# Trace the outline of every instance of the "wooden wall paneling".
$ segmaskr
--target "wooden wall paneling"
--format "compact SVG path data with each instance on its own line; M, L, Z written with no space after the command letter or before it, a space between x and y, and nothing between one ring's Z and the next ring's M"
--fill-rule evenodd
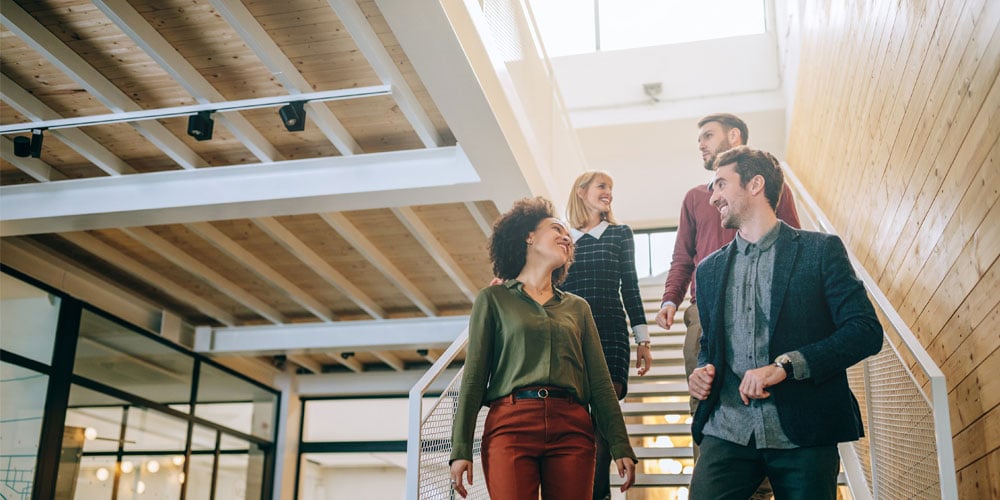
M919 268L908 274L913 280L896 282L892 287L901 291L899 301L912 317L917 317L927 304L951 269L953 264L965 245L979 237L985 225L995 226L1000 213L1000 138L994 137L993 147L988 158L979 162L980 166L975 176L955 188L967 188L958 202L946 207L932 207L928 220L946 213L950 218L945 227L938 233L933 234L924 241L928 241L933 237L937 238L933 245L928 244L920 245L908 256L908 261L920 263ZM929 232L934 225L933 221L928 223L925 218L924 231ZM925 343L931 342L932 338L922 338Z
M956 469L960 470L990 453L998 448L996 444L996 436L1000 436L1000 406L996 406L957 435L954 438Z
M959 498L966 499L989 499L1000 498L1000 448L985 456L959 472L957 476L959 485L958 490Z
M945 57L945 64L932 84L931 91L926 101L909 102L924 107L923 112L912 123L916 130L899 168L909 168L911 173L901 200L895 211L885 218L885 232L879 234L884 238L872 240L880 260L875 272L881 285L892 273L885 273L892 251L901 236L908 241L917 228L915 224L906 224L913 215L925 184L936 167L943 177L947 162L939 163L937 159L950 132L962 137L969 123L975 117L976 101L981 102L986 92L980 93L968 100L961 99L953 89L957 89L966 80L986 73L978 73L983 46L975 43L972 30L977 27L967 13L960 18L961 23ZM942 127L939 120L957 120L962 120L964 126ZM991 75L986 87L993 83ZM954 67L950 66L949 61L956 61ZM966 114L955 114L961 110ZM953 46L958 52L950 51ZM979 88L985 80L980 80Z
M994 264L981 285L969 295L961 308L953 315L942 329L947 335L942 336L939 341L931 345L930 351L946 352L948 354L931 354L945 360L940 367L950 383L958 384L988 357L995 354L996 347L1000 347L1000 335L996 335L1000 328L1000 298L994 293L999 282L1000 266ZM994 303L990 311L989 303ZM986 314L980 312L989 310Z
M957 109L954 114L950 112L943 116L955 116L951 120L952 126L941 142L941 147L933 161L933 165L916 197L911 216L921 223L903 225L900 237L888 259L888 267L895 269L900 268L910 247L929 249L940 234L942 227L950 218L959 201L996 140L1000 123L1000 84L996 78L1000 68L1000 27L995 31L990 44L990 50L984 54L984 61L993 61L990 65L981 64L973 79L955 87L962 89L958 92L950 91ZM907 290L907 281L903 281L902 286L896 287L898 279L911 280L917 276L909 273L891 273L884 281L894 290ZM919 260L927 257L924 253L914 256Z
M951 392L952 396L951 419L954 433L959 434L966 431L968 427L983 415L1000 405L1000 378L994 375L1000 372L1000 352L995 348L975 370L975 371L955 385Z

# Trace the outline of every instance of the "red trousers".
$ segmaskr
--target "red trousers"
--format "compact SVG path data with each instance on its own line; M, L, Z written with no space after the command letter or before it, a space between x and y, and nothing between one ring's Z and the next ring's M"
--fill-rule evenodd
M481 450L486 485L492 500L537 500L539 485L545 500L578 500L591 498L595 463L595 446L593 426L588 410L576 401L551 397L546 399L513 399L509 396L491 403L485 424Z

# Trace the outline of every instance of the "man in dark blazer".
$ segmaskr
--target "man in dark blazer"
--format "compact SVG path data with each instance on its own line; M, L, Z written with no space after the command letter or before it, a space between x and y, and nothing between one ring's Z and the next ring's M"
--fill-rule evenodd
M702 452L691 479L691 499L748 499L765 475L770 478L776 499L835 499L839 462L837 443L857 440L864 433L858 404L848 385L846 369L881 350L883 331L860 280L856 277L843 244L837 236L793 229L776 218L774 209L782 192L783 175L776 159L768 153L739 146L717 157L710 201L719 211L724 226L739 230L734 240L702 261L696 273L702 335L699 365L689 378L690 395L702 401L693 419L692 433Z

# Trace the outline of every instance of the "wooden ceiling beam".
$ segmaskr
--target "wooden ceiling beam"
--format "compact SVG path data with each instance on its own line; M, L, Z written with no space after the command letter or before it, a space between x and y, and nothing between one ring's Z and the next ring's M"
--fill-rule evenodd
M209 301L191 292L187 288L172 281L168 278L117 250L91 235L81 232L60 233L62 238L103 260L110 263L150 285L159 289L169 296L189 305L203 314L227 326L234 326L238 323L234 317Z
M258 315L276 324L286 323L284 316L278 311L191 255L182 250L147 228L139 227L121 228L120 230L187 272L199 278L214 288L240 303Z
M0 23L15 33L18 37L86 90L95 98L114 112L137 111L143 109L115 85L19 6L12 0L1 0L0 5ZM184 169L192 169L207 166L207 162L175 136L164 126L156 121L131 123L137 131Z
M14 147L12 139L3 136L0 140L0 157L7 161L23 172L37 181L43 183L55 180L61 180L66 179L66 176L44 161L37 158L27 157L19 157L14 154Z
M224 96L204 77L125 0L94 0L93 3L148 55L166 71L201 104L227 100ZM218 122L223 125L253 154L262 162L271 162L285 159L280 152L261 135L255 127L239 113L219 113L214 116Z
M329 322L335 319L333 312L327 307L285 277L262 260L244 248L208 222L186 224L187 228L211 244L217 249L273 286L281 290L292 300L320 319Z
M464 204L466 208L486 237L489 238L492 234L492 226L483 212L475 202L465 202Z
M238 34L289 93L294 94L312 91L312 86L303 76L258 22L251 12L238 0L210 0L211 4ZM309 102L308 107L308 118L322 131L341 154L346 156L363 153L361 147L324 103Z
M391 210L410 232L471 302L475 300L476 294L480 287L475 284L462 269L446 249L412 209L408 207L398 207Z
M422 352L422 357L432 364L436 362L440 357L444 351L437 349L427 349Z
M55 129L46 132L55 137L91 162L110 176L135 173L133 168L95 140L78 129ZM39 121L60 119L64 117L49 107L40 100L22 88L5 75L0 74L0 97L19 112L33 121Z
M368 314L374 318L380 319L385 317L385 311L372 299L309 247L275 219L267 217L252 220L257 226L311 269L315 273L346 296Z
M305 355L287 355L286 359L289 361L294 363L314 374L318 374L323 373L322 364Z
M360 50L383 83L392 86L394 99L420 139L427 148L442 146L442 140L435 127L382 43L355 0L327 0Z
M414 284L408 279L403 271L398 268L355 226L343 215L339 213L321 213L320 216L329 226L335 230L375 267L427 316L438 316L437 306Z
M326 354L326 356L333 361L338 363L355 373L360 373L364 371L364 366L353 357L345 357L340 353Z
M398 356L386 351L373 351L370 353L398 372L401 372L405 370L405 364Z

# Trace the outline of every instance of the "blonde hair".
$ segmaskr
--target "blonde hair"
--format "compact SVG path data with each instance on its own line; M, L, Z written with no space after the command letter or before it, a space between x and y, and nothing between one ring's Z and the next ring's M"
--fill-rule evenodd
M579 189L587 190L594 179L600 176L606 178L613 188L614 180L607 172L601 171L587 171L580 175L575 181L571 190L567 207L567 217L572 228L578 229L585 227L589 219L589 214L584 202L578 194ZM601 215L602 220L606 220L611 224L618 224L610 208L607 212L603 212Z

